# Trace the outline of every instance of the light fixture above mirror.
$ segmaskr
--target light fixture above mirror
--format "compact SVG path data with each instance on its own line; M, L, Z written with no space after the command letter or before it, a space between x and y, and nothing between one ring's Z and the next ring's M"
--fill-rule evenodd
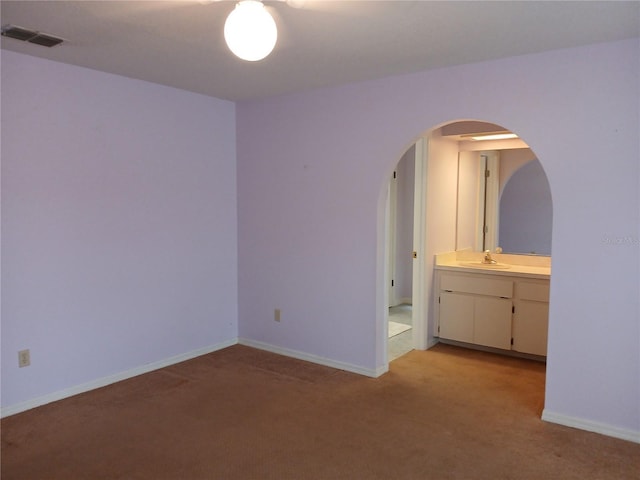
M506 133L484 134L474 135L470 137L473 141L494 140L502 140L513 139L518 138L518 135L508 132L504 132Z

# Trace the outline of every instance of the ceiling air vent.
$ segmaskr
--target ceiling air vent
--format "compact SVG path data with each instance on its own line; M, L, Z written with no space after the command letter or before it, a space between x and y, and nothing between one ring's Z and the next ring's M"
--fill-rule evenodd
M2 36L24 41L43 46L52 47L63 42L63 39L47 34L17 26L11 25L6 25L2 27Z

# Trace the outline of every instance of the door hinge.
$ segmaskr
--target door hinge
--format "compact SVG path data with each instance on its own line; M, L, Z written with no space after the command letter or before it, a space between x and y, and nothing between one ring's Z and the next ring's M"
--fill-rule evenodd
M514 340L515 339L511 338L511 342L510 342L512 346L514 344Z
M391 286L394 287L394 281L392 278L391 282Z
M412 254L412 256L415 260L417 257L417 251L413 251Z
M395 170L393 173L393 178L396 179L397 177L397 173Z
M485 171L485 176L486 178L490 177L490 171L491 170L487 169Z
M512 313L515 313L515 306L512 306Z
M439 305L441 302L441 298L439 295L438 300Z

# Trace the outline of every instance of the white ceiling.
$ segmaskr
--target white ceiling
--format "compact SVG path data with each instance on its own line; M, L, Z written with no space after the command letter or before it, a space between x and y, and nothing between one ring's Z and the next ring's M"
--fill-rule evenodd
M483 1L362 1L314 0L264 1L276 19L280 38L272 54L261 62L247 62L237 59L228 51L223 38L223 22L236 3L232 1L9 1L1 0L1 25L12 24L65 38L66 42L57 47L47 48L3 37L1 48L153 82L230 100L241 101L454 65L640 36L640 2Z

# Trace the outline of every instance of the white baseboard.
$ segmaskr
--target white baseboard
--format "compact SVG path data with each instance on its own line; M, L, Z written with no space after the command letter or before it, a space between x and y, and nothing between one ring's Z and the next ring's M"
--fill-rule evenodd
M128 370L59 391L5 407L1 407L0 414L1 418L9 416L56 401L95 389L162 368L222 349L237 344L238 340L235 338L217 344L181 354L165 359Z
M596 433L636 443L640 443L640 431L636 431L624 429L606 424L569 416L552 412L545 409L542 415L542 420L566 426Z
M426 349L428 349L427 350L433 347L439 343L439 339L435 338L435 337L428 338Z
M392 302L390 302L389 307L396 307L402 305L412 305L412 298L410 297L402 297L398 299L397 298Z
M388 367L381 367L374 370L298 351L275 346L262 342L246 339L238 339L234 338L211 346L181 354L165 359L111 375L55 392L12 405L0 408L0 419L82 393L99 388L146 373L210 353L239 343L243 345L326 366L370 377L377 378L388 371Z
M303 360L322 365L370 377L377 378L388 371L388 367L382 367L375 369L369 369L346 363L310 354L303 352L285 348L258 341L241 338L238 341L239 344L298 359Z

